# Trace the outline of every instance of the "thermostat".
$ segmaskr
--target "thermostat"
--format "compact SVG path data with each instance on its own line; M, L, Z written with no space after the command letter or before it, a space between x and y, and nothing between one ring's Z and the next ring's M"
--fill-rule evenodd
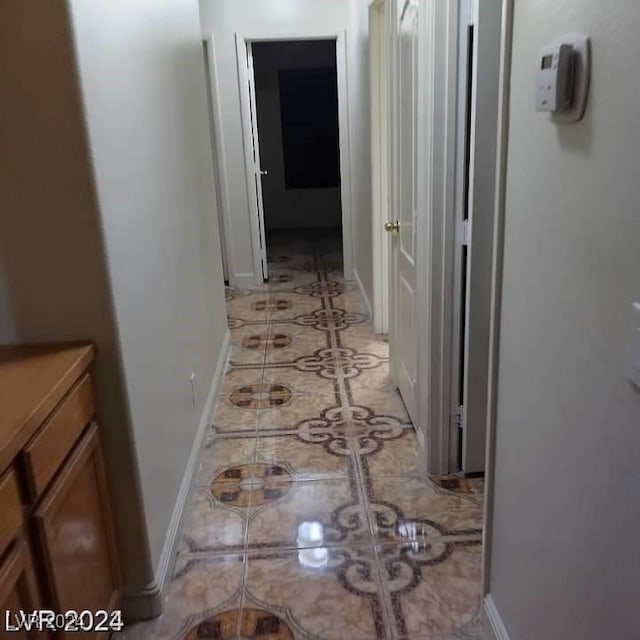
M557 42L540 49L537 60L535 102L536 110L551 112L554 122L565 123L578 121L583 117L585 108L589 82L590 62L589 39L582 35L572 34L564 36Z
M536 109L540 111L561 112L568 110L571 106L573 98L574 62L573 46L566 44L559 44L541 49L539 55L539 66L536 96Z

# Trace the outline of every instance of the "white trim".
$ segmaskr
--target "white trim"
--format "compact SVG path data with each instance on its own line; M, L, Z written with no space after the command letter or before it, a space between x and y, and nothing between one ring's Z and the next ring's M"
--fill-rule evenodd
M367 310L368 315L370 320L371 320L373 316L371 303L368 297L365 289L359 276L358 272L356 268L354 268L352 274L353 272L353 280L355 281L362 300Z
M495 450L497 419L498 385L502 282L503 264L506 187L508 152L511 62L512 50L514 0L502 0L501 48L499 73L500 79L498 95L498 129L494 218L494 251L492 269L492 282L490 312L491 318L489 352L486 451L485 504L483 528L483 594L490 594L490 568L491 564L494 494Z
M260 239L260 231L262 212L260 211L259 200L254 194L257 180L259 188L262 183L257 175L259 160L254 158L254 135L257 135L257 124L254 132L255 113L252 117L252 104L250 86L253 86L254 80L249 72L248 65L249 58L247 48L251 43L240 34L235 33L238 82L241 110L242 137L244 152L246 189L250 220L249 225L251 233L253 261L254 267L254 285L261 285L264 279L263 264L263 248Z
M450 379L452 328L451 291L452 287L452 252L454 244L455 162L456 113L455 108L456 93L458 8L456 1L423 0L424 14L421 27L421 93L419 105L419 174L424 177L419 183L417 228L419 240L417 250L417 272L421 275L416 282L417 335L427 337L419 342L418 387L427 390L418 397L418 421L424 431L426 443L426 464L428 473L449 472Z
M492 635L492 640L510 640L509 636L492 597L489 593L484 599L482 614L482 618L487 631Z
M253 165L252 154L247 142L250 134L250 106L246 64L246 43L270 41L315 40L323 39L336 41L336 59L338 94L339 147L341 180L342 235L343 241L343 271L346 279L352 279L354 260L352 218L353 205L352 201L351 144L349 121L349 104L347 54L347 31L322 31L312 29L294 32L265 29L242 34L236 33L236 48L238 63L239 87L242 111L244 151L247 176L247 194L249 201L254 258L256 273L261 273L259 254L258 215L255 209L255 198L251 197L251 186L249 182L250 169Z
M231 240L231 211L226 160L224 129L222 125L222 110L220 100L220 93L216 70L215 40L212 33L204 39L208 58L209 87L212 111L211 118L213 125L213 135L215 143L213 150L216 165L213 170L217 171L219 195L221 209L218 213L220 220L220 225L223 231L221 241L224 247L224 251L227 261L227 276L231 285L237 286L236 278L243 275L235 273L235 256L233 244Z
M230 280L229 284L236 287L240 288L249 289L253 289L256 284L256 276L254 272L250 272L246 273L238 273L234 274Z
M176 500L160 557L155 572L155 579L147 587L124 593L122 607L126 618L132 620L152 618L162 613L162 600L163 593L172 574L184 518L186 514L186 507L191 490L204 437L210 424L216 398L225 373L230 354L231 344L229 331L227 331L220 352L217 364L185 470L179 492Z
M258 232L260 261L261 271L263 279L268 279L268 268L266 248L266 237L264 215L263 195L262 184L262 168L259 144L259 134L258 129L255 78L255 73L253 59L253 51L251 43L248 43L246 49L248 60L248 75L250 87L250 101L252 140L254 151L255 184L257 185Z
M369 49L371 118L370 129L371 138L372 236L373 274L373 306L372 323L375 333L389 333L389 300L390 256L388 233L384 229L384 224L391 214L389 195L390 179L390 101L389 96L391 84L389 80L389 25L387 3L391 0L374 0L369 6L370 45Z

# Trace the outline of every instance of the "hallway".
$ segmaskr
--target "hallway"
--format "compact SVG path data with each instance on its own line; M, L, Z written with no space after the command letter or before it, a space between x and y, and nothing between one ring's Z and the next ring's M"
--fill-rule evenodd
M172 582L167 591L165 613L160 619L132 626L124 635L128 638L269 638L359 639L390 638L484 638L476 616L480 606L482 480L466 481L454 477L423 479L420 449L401 400L389 382L388 343L371 333L357 287L341 278L341 254L330 239L311 235L270 242L270 282L258 290L227 289L228 314L233 346L229 365L204 448Z

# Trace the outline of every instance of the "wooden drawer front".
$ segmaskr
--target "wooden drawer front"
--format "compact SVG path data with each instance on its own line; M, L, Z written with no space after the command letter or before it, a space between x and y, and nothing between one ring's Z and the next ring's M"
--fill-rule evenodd
M90 377L87 373L68 394L44 425L27 445L24 450L25 466L31 492L34 500L40 496L55 474L94 415L94 401Z
M41 605L34 578L31 558L28 547L24 539L19 538L15 546L0 566L0 610L2 614L2 619L0 623L0 638L4 639L27 640L38 638L51 638L50 634L46 632L9 631L5 628L7 620L13 627L17 626L14 616L19 611L29 612L39 609Z
M119 602L120 574L102 456L96 426L92 425L83 437L47 492L34 517L43 555L52 608L59 611L88 609L94 611L101 609L112 610ZM88 637L97 638L96 634L68 634L61 631L60 638Z
M23 522L22 508L17 479L13 469L9 469L0 479L0 554L1 556L20 530Z

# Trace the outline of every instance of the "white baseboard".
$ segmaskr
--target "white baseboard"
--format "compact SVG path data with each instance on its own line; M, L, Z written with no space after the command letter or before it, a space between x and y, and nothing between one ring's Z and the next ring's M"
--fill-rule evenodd
M254 272L249 273L229 274L229 284L234 287L242 288L247 289L253 289L258 285L262 284L261 278L259 280Z
M359 291L361 297L365 305L370 320L373 321L373 315L371 303L357 271L357 270L354 266L353 271L353 277L355 281Z
M225 373L230 353L230 335L227 331L220 353L209 391L203 410L179 491L173 510L165 541L155 573L155 580L144 588L129 592L125 591L122 604L123 614L129 621L156 617L162 613L162 598L165 587L172 574L187 504L190 493L203 440L210 423L219 389Z
M490 593L484 597L483 612L483 619L486 628L492 635L492 640L510 640L508 634Z

